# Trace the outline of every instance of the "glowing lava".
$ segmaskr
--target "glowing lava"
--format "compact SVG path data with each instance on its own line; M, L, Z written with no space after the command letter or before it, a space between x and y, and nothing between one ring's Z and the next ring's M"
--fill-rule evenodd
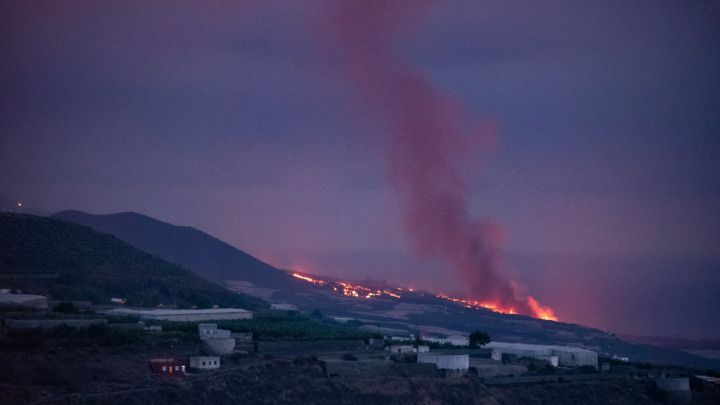
M535 317L546 320L558 321L558 319L551 308L541 306L532 296L528 296L527 302L530 307L535 315Z
M352 284L347 282L323 280L298 273L291 273L293 277L300 279L318 286L332 288L333 291L339 292L348 297L369 299L375 297L387 296L397 299L401 299L400 293L408 291L411 293L415 292L413 288L404 289L399 287L391 289L375 289L356 284ZM468 308L479 309L486 309L494 312L506 314L518 314L517 309L510 307L505 307L489 302L485 302L477 300L471 300L452 297L444 294L438 294L434 297L449 301ZM527 302L532 312L531 316L539 319L557 321L558 319L551 308L542 306L532 297L528 297Z
M292 273L292 276L297 278L314 284L317 285L323 286L323 285L327 284L324 280L320 280L316 279L306 276L296 273Z

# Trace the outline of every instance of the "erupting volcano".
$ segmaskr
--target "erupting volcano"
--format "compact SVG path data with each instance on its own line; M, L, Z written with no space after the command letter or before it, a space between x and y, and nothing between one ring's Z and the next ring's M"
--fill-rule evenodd
M370 299L376 297L388 297L396 299L402 299L404 294L416 294L415 290L411 288L391 287L393 288L373 288L355 283L340 281L319 279L317 276L310 276L294 272L290 274L294 277L312 284L319 287L334 291L348 297ZM472 308L477 309L481 308L504 314L519 314L514 307L505 307L489 302L484 302L477 300L470 300L452 297L444 294L435 294L436 298L452 302L467 308ZM533 313L528 315L541 319L557 321L558 319L551 309L539 307L532 297L528 297L533 303ZM417 294L424 294L419 292Z
M554 318L552 310L542 306L532 297L524 293L502 273L503 241L501 226L487 219L474 218L469 207L470 193L463 177L462 162L468 158L469 145L489 145L494 139L494 125L468 124L465 107L458 101L436 89L427 76L400 60L393 46L408 30L414 20L434 3L429 1L368 2L359 0L336 2L327 28L344 62L346 79L354 89L364 109L384 128L388 183L400 194L405 212L404 224L406 234L415 251L421 256L441 259L454 273L465 288L466 299L460 302L499 310L503 312L523 314L543 318Z

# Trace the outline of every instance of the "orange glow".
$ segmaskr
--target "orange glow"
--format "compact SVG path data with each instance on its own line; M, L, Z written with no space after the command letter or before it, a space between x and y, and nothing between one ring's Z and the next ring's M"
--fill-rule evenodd
M364 286L343 282L339 282L322 280L304 275L299 273L291 273L292 276L319 286L327 286L333 289L332 291L340 292L344 295L349 297L370 299L370 298L383 296L383 295L397 299L401 298L400 294L391 291L386 289L372 289ZM404 291L398 288L397 291Z
M528 296L527 301L528 305L529 305L533 312L535 317L546 320L558 321L558 319L551 308L541 306L532 296Z
M517 312L514 308L510 307L504 307L488 302L482 302L475 300L469 300L458 298L450 297L443 294L439 294L435 296L438 298L447 300L464 306L468 308L476 308L474 309L482 308L490 310L495 312L507 314L517 314Z
M317 285L321 285L321 286L326 284L326 282L322 280L313 279L313 278L296 273L291 273L292 275L293 276L297 278Z
M370 299L374 297L390 297L396 299L401 299L400 293L404 293L408 291L412 293L416 290L412 288L374 289L360 285L339 281L322 280L298 273L291 273L292 276L313 284L317 286L326 287L336 292L341 292L344 296L356 298ZM487 309L496 312L506 314L519 314L516 308L503 306L496 303L476 300L472 300L450 297L444 294L437 294L435 297L461 305L467 308L481 309ZM558 319L551 308L542 306L530 295L527 299L527 304L532 313L526 315L545 320L557 321Z

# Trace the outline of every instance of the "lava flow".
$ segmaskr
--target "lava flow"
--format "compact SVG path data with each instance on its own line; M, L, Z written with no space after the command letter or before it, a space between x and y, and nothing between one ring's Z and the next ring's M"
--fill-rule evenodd
M397 299L402 299L400 294L405 292L414 293L412 288L405 289L398 287L390 289L375 289L356 284L352 284L347 282L324 280L297 273L291 273L292 276L304 281L311 283L317 286L329 288L336 292L340 292L344 295L349 297L369 299L375 297L387 296ZM506 314L519 314L514 308L497 305L490 302L483 302L476 300L470 300L452 297L442 294L436 294L435 298L446 300L468 308L479 309L486 309L494 312ZM531 317L547 320L558 321L551 308L542 306L532 297L528 297L528 305L532 311Z
M321 280L297 273L290 273L297 278L309 282L318 286L326 286L330 287L335 291L340 291L345 296L370 299L370 298L385 295L393 298L400 299L400 295L386 289L373 289L366 287L345 282L341 282ZM398 291L402 291L400 288Z

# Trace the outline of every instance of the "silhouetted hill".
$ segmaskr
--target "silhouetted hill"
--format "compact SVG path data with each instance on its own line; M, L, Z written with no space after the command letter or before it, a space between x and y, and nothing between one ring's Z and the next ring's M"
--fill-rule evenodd
M474 330L486 330L493 339L500 341L516 341L541 344L558 344L589 348L608 355L629 356L632 360L710 368L717 367L718 362L675 350L625 342L603 331L578 325L535 319L523 316L502 314L483 309L469 309L426 292L401 292L402 298L378 297L367 299L345 295L340 288L333 289L330 284L322 286L298 280L281 270L276 269L221 241L193 228L175 226L135 213L124 213L108 215L92 215L76 211L64 211L52 217L88 225L100 231L110 233L142 249L215 280L241 280L270 291L259 291L243 286L231 285L233 289L265 297L273 301L292 304L305 311L318 310L327 315L362 319L362 323L411 331L431 331L442 334L466 334Z
M25 292L49 295L56 299L89 300L99 303L107 303L111 297L126 297L131 305L154 306L161 303L167 305L208 307L214 305L239 307L253 309L267 307L267 303L255 297L234 293L183 268L137 249L113 236L100 233L87 227L55 219L19 214L2 213L0 217L0 286L18 288Z
M62 211L51 216L55 218L88 226L98 231L111 234L138 248L161 257L166 260L180 265L204 277L219 283L235 280L245 281L264 288L287 290L300 290L306 287L295 280L285 272L275 268L240 250L220 240L194 228L169 224L141 214L131 212L103 215L93 215L78 211Z

